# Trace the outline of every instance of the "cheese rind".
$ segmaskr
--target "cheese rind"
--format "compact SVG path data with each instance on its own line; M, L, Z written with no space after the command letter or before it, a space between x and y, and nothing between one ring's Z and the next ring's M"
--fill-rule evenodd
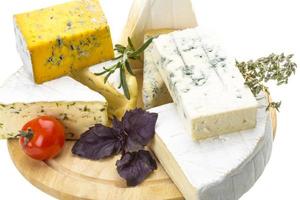
M256 121L257 102L255 98L248 87L244 85L244 79L235 64L233 59L223 56L221 52L207 47L207 41L202 38L200 30L196 29L187 29L183 31L177 31L172 33L159 36L154 42L153 59L177 107L177 109L184 122L187 132L191 134L194 139L198 140L255 127Z
M108 126L107 108L107 104L105 100L102 96L69 77L65 77L38 85L33 82L32 75L22 68L8 79L0 88L0 138L11 138L18 134L24 124L30 120L39 116L48 115L54 116L62 122L65 128L67 139L78 139L82 133L95 124L100 123Z
M18 14L14 16L15 32L16 34L17 48L28 71L33 71L35 82L39 84L68 74L73 70L78 70L109 59L113 58L114 54L112 44L109 27L103 12L99 4L96 0L77 0L67 3L26 13Z
M143 87L142 92L143 102L145 109L149 109L153 107L159 106L164 104L172 102L172 99L164 82L161 78L160 74L157 67L153 61L152 58L153 44L152 42L144 52L144 56L143 79ZM161 34L168 33L169 33L175 30L167 29L160 29L158 30L154 30L148 31L145 35L145 41L146 41L152 37L155 37Z
M186 199L194 200L198 199L205 200L237 200L246 192L247 192L261 175L270 157L272 149L272 140L273 142L271 121L269 113L265 111L267 103L263 96L259 103L259 108L257 114L257 126L253 129L247 130L199 141L194 141L187 135L182 120L178 117L175 104L169 104L151 109L149 111L158 113L158 120L156 126L156 132L154 141L150 146L166 171Z

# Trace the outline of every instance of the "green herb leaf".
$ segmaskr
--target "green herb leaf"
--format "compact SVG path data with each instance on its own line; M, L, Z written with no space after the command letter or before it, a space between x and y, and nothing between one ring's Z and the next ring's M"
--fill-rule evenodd
M278 112L279 110L280 105L281 107L281 101L279 102L270 102L266 109L267 111L271 108L273 108L277 110Z
M131 68L131 67L128 60L125 61L125 66L127 70L131 75L135 75Z
M130 94L127 83L126 79L125 70L123 67L120 69L120 72L121 84L125 95L127 99L130 99Z
M120 56L118 56L114 58L113 59L113 60L117 60L123 57L121 54Z
M293 57L292 54L285 56L282 52L282 54L277 55L273 53L266 57L259 58L255 61L251 60L247 62L240 62L236 61L236 65L239 69L245 79L245 83L251 90L256 97L261 91L269 93L268 87L264 85L270 81L275 81L277 85L287 84L290 76L296 72L297 64L291 61ZM271 108L279 109L281 102L270 102L267 109Z
M108 72L106 71L105 71L98 73L94 73L94 75L99 76L103 75L104 74Z
M106 83L108 79L113 72L114 71L112 71L108 72L109 73L105 76L104 80L104 83Z
M115 45L115 49L118 53L122 53L120 54L124 53L124 52L126 49L127 48L121 45L117 44Z
M129 46L131 49L131 50L135 51L135 48L130 37L128 37L128 42Z
M141 55L145 49L149 46L153 39L154 38L151 38L144 43L141 47L136 50L130 38L128 38L128 43L127 47L122 46L124 45L117 44L115 45L115 49L120 55L113 59L118 61L118 63L107 68L103 68L105 70L99 73L93 73L97 76L106 75L104 79L105 84L112 73L113 74L118 68L120 71L120 78L121 82L120 83L119 88L122 87L125 95L127 99L130 99L130 93L128 87L128 85L126 79L126 72L127 70L129 74L134 75L132 68L130 64L129 60L137 60L141 58Z
M145 49L152 43L153 39L154 38L151 38L149 39L138 49L134 52L133 53L132 55L134 56L138 56L143 52L144 52Z

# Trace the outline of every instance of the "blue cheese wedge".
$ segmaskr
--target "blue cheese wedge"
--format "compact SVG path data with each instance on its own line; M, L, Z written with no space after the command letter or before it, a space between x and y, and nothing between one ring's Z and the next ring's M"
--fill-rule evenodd
M162 79L163 79L176 105L178 111L184 123L188 133L192 135L193 139L198 140L255 127L256 123L257 102L255 98L248 87L244 85L244 80L233 59L223 56L224 53L218 52L206 45L206 41L202 39L200 30L196 28L178 31L160 36L154 40L154 49L152 55L153 60L158 68Z
M144 107L147 109L168 103L172 102L172 99L164 82L161 77L157 67L156 66L152 59L153 44L152 42L144 52L144 59L143 78L143 82L142 95ZM148 31L145 35L145 41L146 41L152 37L155 37L161 34L168 33L173 31L175 30L167 29L160 29L158 30L154 30Z
M176 106L172 103L151 109L149 111L158 113L158 118L156 126L156 133L151 148L166 171L183 195L185 199L192 200L237 200L246 192L250 189L263 172L269 160L272 149L272 128L269 113L265 110L267 105L266 101L263 97L259 104L259 108L257 114L257 126L253 129L243 131L199 141L193 141L186 132L183 122L177 114Z
M36 117L46 115L54 116L62 122L65 127L66 135L67 139L78 139L82 133L95 124L100 123L106 125L108 124L107 111L107 104L105 99L98 93L91 90L85 86L69 77L64 77L38 85L34 83L32 75L23 68L21 68L6 81L0 88L0 138L11 138L17 135L19 131L26 122Z

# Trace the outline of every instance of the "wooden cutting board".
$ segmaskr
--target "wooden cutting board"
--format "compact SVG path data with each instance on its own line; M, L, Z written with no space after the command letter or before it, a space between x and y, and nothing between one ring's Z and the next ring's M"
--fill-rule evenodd
M158 162L158 169L152 173L141 185L134 187L126 187L126 182L120 178L116 170L115 165L118 156L100 161L92 161L80 158L72 155L71 151L74 141L68 141L60 155L54 159L47 161L37 161L30 158L24 154L17 140L8 140L8 147L11 157L16 167L27 180L43 191L59 199L97 199L120 200L130 199L131 200L145 200L168 199L183 199L182 195ZM277 120L276 119L276 110L271 110L271 114L273 130L273 135L275 136ZM137 79L142 80L141 73Z

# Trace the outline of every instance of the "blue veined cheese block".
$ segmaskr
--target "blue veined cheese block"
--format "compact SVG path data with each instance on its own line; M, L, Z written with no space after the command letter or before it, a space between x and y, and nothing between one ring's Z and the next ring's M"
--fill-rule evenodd
M156 66L152 59L153 44L152 42L144 52L144 59L143 78L143 82L142 95L144 107L147 109L158 106L168 103L172 102L172 99L164 82L161 77L157 67ZM145 35L145 41L146 41L152 37L156 37L161 34L169 33L173 31L175 31L171 29L157 29L159 30L154 30L148 31Z
M176 105L178 113L183 121L188 133L192 135L193 139L197 140L242 130L254 128L256 124L257 101L248 87L244 85L244 79L235 64L235 60L225 56L219 51L209 46L209 40L207 41L202 38L199 28L193 28L162 35L154 40L154 49L152 54L152 58L158 69L162 79L165 83Z

